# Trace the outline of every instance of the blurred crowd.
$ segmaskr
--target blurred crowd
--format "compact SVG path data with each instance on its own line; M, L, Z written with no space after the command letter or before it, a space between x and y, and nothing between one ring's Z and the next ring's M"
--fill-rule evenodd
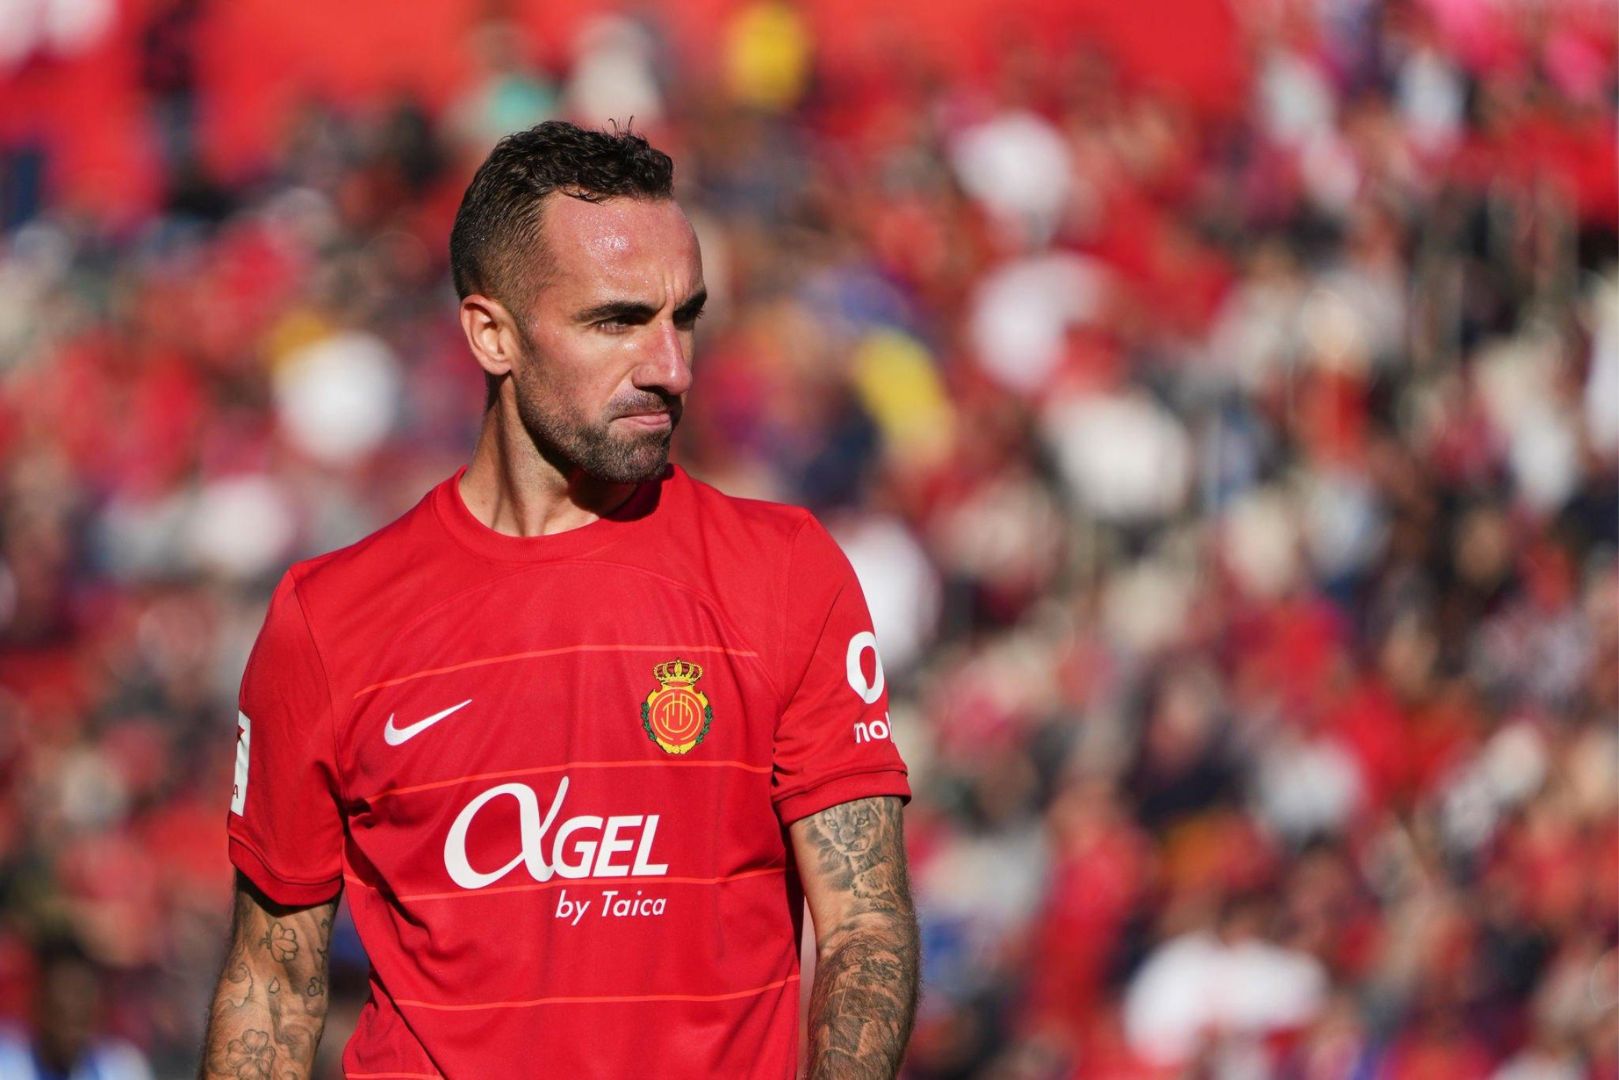
M57 204L12 155L0 256L0 1028L0 1073L29 1040L68 1060L100 1036L108 1075L189 1074L225 936L231 878L224 845L238 679L273 585L289 561L349 543L396 516L469 457L485 391L455 322L444 241L463 187L498 135L550 117L633 123L676 157L679 194L698 227L712 298L676 460L729 492L810 505L846 547L871 603L916 797L907 815L927 985L907 1077L1568 1080L1619 1076L1619 287L1614 5L1346 0L1236 4L1246 95L1232 114L1200 110L1082 42L1012 41L973 78L907 58L829 77L808 22L785 2L738 4L701 70L679 63L648 16L593 18L563 61L540 62L514 25L489 21L468 40L474 74L447 109L396 96L357 110L306 103L257 174L225 183L199 164L188 81L152 82L148 137L167 168L161 208L117 228ZM365 955L340 925L325 1076L365 993Z

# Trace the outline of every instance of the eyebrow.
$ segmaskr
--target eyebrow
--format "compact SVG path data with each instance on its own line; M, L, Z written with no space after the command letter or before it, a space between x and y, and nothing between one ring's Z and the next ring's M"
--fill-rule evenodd
M650 321L657 313L660 307L644 302L625 300L617 300L603 303L579 312L575 321L586 323L610 319L616 319L632 323ZM706 288L700 290L682 303L673 314L677 320L694 314L702 309L708 297Z
M706 288L701 288L679 306L674 313L674 317L678 320L684 317L690 317L700 312L706 303L708 296Z

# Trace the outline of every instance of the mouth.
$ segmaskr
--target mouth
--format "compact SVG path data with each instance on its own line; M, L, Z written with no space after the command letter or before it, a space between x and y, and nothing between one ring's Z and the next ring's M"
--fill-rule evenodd
M652 412L629 414L614 418L634 426L654 430L662 430L672 428L674 420L668 411Z
M645 408L621 414L613 419L636 427L655 431L670 430L678 423L680 410L678 401L665 404L661 403L657 407Z

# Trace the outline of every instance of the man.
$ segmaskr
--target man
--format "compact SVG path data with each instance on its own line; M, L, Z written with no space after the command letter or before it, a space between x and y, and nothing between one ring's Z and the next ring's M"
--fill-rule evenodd
M346 1074L367 1077L791 1076L797 1065L800 919L807 898L819 952L810 1009L810 1073L817 1077L894 1076L914 1014L918 946L905 869L899 806L909 796L904 767L888 736L884 679L864 601L846 559L807 512L724 496L666 463L691 378L692 333L706 296L696 236L671 194L672 162L632 133L589 132L554 121L503 139L475 176L456 218L450 249L466 341L489 381L488 409L472 461L398 521L351 547L294 566L279 585L243 680L229 838L238 881L233 937L211 1012L203 1076L307 1076L325 1017L325 952L341 887L372 961L371 993L343 1059Z

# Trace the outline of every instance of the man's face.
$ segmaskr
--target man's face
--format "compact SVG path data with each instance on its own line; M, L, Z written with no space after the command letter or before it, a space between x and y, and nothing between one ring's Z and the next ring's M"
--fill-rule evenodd
M511 309L524 341L523 355L512 370L519 416L540 452L567 474L579 470L604 482L634 483L658 474L666 464L671 436L690 386L694 324L706 298L698 244L690 223L675 201L614 198L596 204L559 194L548 197L540 224L548 272L524 311L520 302Z

